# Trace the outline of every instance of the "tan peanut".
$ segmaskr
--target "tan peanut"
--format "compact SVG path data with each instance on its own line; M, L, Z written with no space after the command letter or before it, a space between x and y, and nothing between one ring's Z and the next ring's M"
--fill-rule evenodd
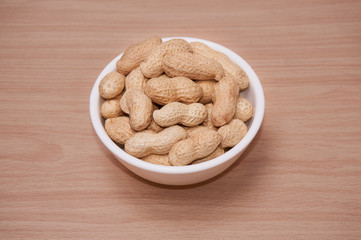
M192 47L194 54L198 54L207 57L211 58L219 62L225 70L235 77L238 83L240 90L243 90L249 87L249 79L247 75L240 66L239 66L230 60L228 56L207 46L206 44L199 42L193 42L189 44L192 46Z
M130 125L131 126L133 130L138 131L144 130L150 124L153 110L153 107L151 99L141 91L136 89L132 89L127 91L126 104L129 111Z
M207 130L208 128L204 126L200 125L193 127L184 127L184 126L182 127L186 130L187 136L188 137L190 137L194 135L198 131L202 132L203 131Z
M191 165L196 164L208 161L213 159L223 154L224 154L224 150L223 148L219 146L215 151L208 156L204 158L194 161L190 164L193 164Z
M224 73L223 67L216 61L210 58L205 57L201 55L197 55L187 52L179 52L181 53L170 54L166 55L163 59L163 69L166 74L171 77L175 77L182 76L190 78L196 80L213 80L211 79L219 80L223 77Z
M154 36L137 43L132 45L128 48L126 49L124 53L121 57L116 63L117 71L125 75L126 75L139 66L141 62L145 60L145 59L150 53L153 49L162 43L162 41L158 36Z
M129 109L127 105L127 95L128 91L125 91L120 99L120 103L119 101L121 109L124 113L129 114Z
M133 137L129 138L126 142L124 147L125 151L135 157L140 158L144 157L151 154L167 154L175 143L186 138L186 131L181 127L176 125L168 128L166 128L162 131L158 133L148 130L136 133Z
M247 128L246 124L242 121L238 119L233 119L230 123L226 125L219 128L217 132L221 137L222 135L222 140L221 144L222 148L231 147L233 147L239 143L247 133Z
M157 78L153 78L148 81L145 88L145 93L156 103L161 105L165 105L171 102L175 102L192 103L196 102L204 95L200 86L199 86L189 78L183 77L168 78L163 76Z
M163 61L163 57L167 54L170 54L180 52L192 52L192 50L190 44L186 41L182 39L173 39L166 42L164 42L153 50L145 60L145 61L140 64L140 67L143 73L146 77L151 78L157 77L163 73L163 69L162 65Z
M123 113L120 107L120 99L122 95L121 93L120 95L112 99L108 100L105 101L101 106L100 112L102 116L106 119L111 118L115 118L120 116L124 114Z
M200 103L205 104L212 103L212 97L214 90L214 88L217 83L217 81L211 80L205 80L203 81L196 81L196 84L200 86L201 87L203 92L203 96L199 101Z
M235 113L238 95L239 91L237 82L232 75L226 74L216 85L214 91L213 98L213 106L211 112L211 121L214 126L219 127L224 125L231 121Z
M144 77L139 67L130 72L125 79L125 86L126 90L120 100L120 106L123 112L127 114L129 114L129 110L127 106L127 91L132 90L130 89L135 89L139 90L144 91L145 86L148 79Z
M246 99L242 97L238 97L237 101L236 110L234 117L235 118L242 120L244 122L248 121L253 115L253 108L251 103Z
M211 118L213 105L211 102L210 104L206 104L205 106L207 111L207 116L203 123L202 122L202 126L204 126L212 130L218 131L217 130L219 129L215 127L214 127L212 123Z
M152 116L152 119L148 127L147 126L147 130L151 130L155 132L159 132L163 130L163 128L156 123L153 118ZM153 103L153 113L154 111L160 109L155 105Z
M159 132L163 130L163 128L157 124L154 120L155 119L152 119L148 127L147 126L147 130L151 130L158 133Z
M117 72L111 72L104 76L99 85L99 93L102 98L107 99L111 99L116 97L122 92L124 88L125 76Z
M170 79L170 77L164 73L157 77L158 79L161 78L166 79Z
M144 90L146 83L148 79L144 76L140 69L140 67L137 67L128 74L125 79L125 86L126 90L135 89Z
M129 110L127 105L127 101L126 98L128 97L124 95L127 95L127 91L126 91L123 96L120 100L120 106L123 112L127 114L129 114ZM160 126L154 121L153 117L151 117L151 121L147 128L145 129L150 130L157 132L159 132L163 130L164 129ZM160 108L156 107L153 103L153 111L158 109Z
M195 130L191 130L189 129L191 128L187 129L191 131L185 131L187 132L187 136L188 138L192 138L198 135L206 134L206 135L210 133L211 132L215 133L217 131L215 131L211 129L209 129L203 126L197 126L192 128Z
M167 166L171 166L168 160L168 154L162 155L155 154L151 154L151 155L146 156L142 158L140 158L144 161L155 164Z
M171 126L179 123L185 126L195 126L200 124L204 121L207 116L206 108L203 104L199 103L194 103L187 105L182 103L176 102L171 102L163 107L159 110L155 110L153 113L153 118L158 125L165 127Z
M196 135L198 134L202 134L202 132L209 130L211 130L215 132L217 132L218 128L212 127L214 128L205 127L207 126L197 125L199 126L191 127L187 127L181 126L186 130L187 136L187 138L191 138L191 137Z
M135 132L131 129L129 122L129 118L124 116L121 117L113 118L106 119L105 124L105 129L109 137L115 142L119 144L124 144L129 138L133 136Z
M206 157L212 153L219 145L221 141L221 136L217 134L217 132L207 129L202 130L204 131L197 131L197 134L191 135L191 137L180 141L173 146L169 153L169 161L171 165L176 166L182 166L187 165L196 160Z

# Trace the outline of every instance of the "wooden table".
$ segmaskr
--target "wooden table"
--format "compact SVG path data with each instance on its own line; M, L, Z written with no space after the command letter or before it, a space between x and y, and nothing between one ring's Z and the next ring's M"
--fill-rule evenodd
M65 238L86 239L361 239L361 8L360 1L196 1L183 1L62 1L0 1L0 99L0 239L61 239ZM167 187L145 181L131 173L117 161L98 139L91 125L88 110L89 95L94 81L104 66L128 46L153 34L161 36L186 36L202 38L219 43L237 52L253 67L263 84L266 101L266 110L263 125L257 137L237 163L220 176L205 183L186 187Z

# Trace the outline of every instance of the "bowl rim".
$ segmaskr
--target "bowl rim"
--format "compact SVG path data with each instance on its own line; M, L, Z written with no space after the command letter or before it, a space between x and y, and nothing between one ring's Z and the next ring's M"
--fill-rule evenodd
M116 156L120 158L127 163L141 169L157 173L170 174L184 174L200 172L213 168L230 160L245 149L253 139L259 130L263 120L264 115L265 103L263 88L255 72L245 60L233 51L219 44L207 40L190 37L167 37L162 38L163 42L176 38L180 38L190 42L198 41L206 44L210 47L224 53L237 64L241 66L248 76L255 92L256 104L252 124L244 138L235 146L225 153L211 160L194 165L180 166L166 166L149 163L132 156L127 153L113 142L107 134L102 123L101 118L99 105L100 97L98 90L99 84L102 78L108 73L114 69L117 61L119 60L123 53L120 54L109 63L106 66L100 73L95 82L90 95L90 101L89 105L91 122L96 133L105 146Z

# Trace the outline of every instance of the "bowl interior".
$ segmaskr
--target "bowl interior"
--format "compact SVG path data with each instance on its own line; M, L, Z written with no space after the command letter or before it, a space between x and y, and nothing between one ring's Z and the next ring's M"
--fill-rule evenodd
M248 131L245 137L233 148L224 154L214 159L199 164L184 166L163 166L149 163L136 158L128 154L114 143L106 133L104 127L104 120L100 113L100 106L104 101L99 95L98 89L101 79L108 73L112 71L116 71L116 62L121 58L122 54L113 59L103 70L98 77L93 87L90 98L90 115L93 126L97 134L106 147L115 155L130 164L139 168L150 171L172 174L178 174L202 171L216 166L223 163L236 155L248 146L258 131L262 122L264 113L264 96L261 84L257 76L251 67L239 56L231 50L220 45L203 39L184 37L171 37L161 39L165 41L175 38L181 38L191 42L198 41L206 44L210 47L227 55L232 61L241 66L248 76L250 80L250 87L240 93L240 96L247 98L253 106L254 110L254 116L246 123L248 127Z

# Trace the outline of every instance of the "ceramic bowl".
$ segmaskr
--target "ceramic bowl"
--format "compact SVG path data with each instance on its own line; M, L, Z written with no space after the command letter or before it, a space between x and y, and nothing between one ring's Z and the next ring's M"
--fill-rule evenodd
M105 131L104 126L104 120L101 116L100 111L100 107L104 100L99 96L98 87L101 80L106 74L112 71L116 71L116 63L122 55L121 54L111 61L102 71L95 82L90 97L90 115L93 126L98 136L103 143L121 163L131 171L143 178L153 182L169 185L187 185L201 182L209 179L221 173L235 162L241 155L254 138L260 127L263 119L265 104L263 89L259 80L256 74L246 61L229 49L216 43L201 39L186 37L172 37L168 38L163 38L163 42L175 38L182 38L189 42L197 41L204 43L210 47L225 54L234 62L240 66L245 71L249 78L250 82L250 87L239 94L246 98L252 103L254 110L254 116L246 123L248 127L248 131L245 137L235 146L224 154L216 158L199 164L184 166L162 166L146 162L132 156L116 145L110 138Z

